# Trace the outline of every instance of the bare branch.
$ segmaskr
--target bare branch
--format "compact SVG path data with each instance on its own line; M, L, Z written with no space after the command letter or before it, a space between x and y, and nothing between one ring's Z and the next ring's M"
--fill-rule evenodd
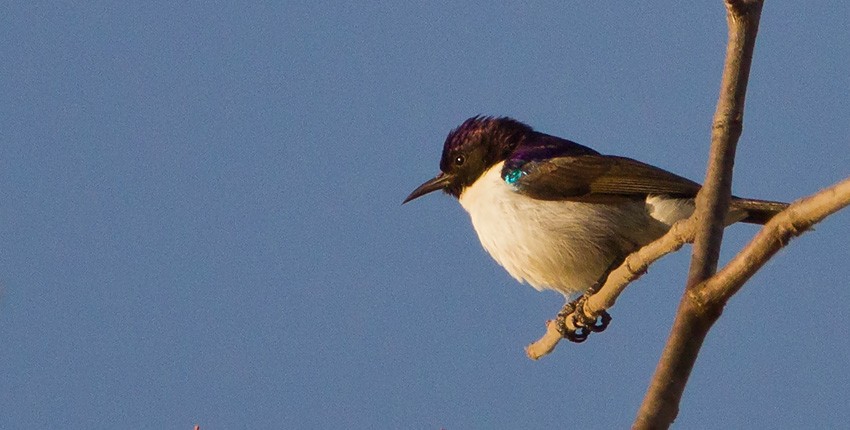
M790 239L800 235L825 218L850 204L850 177L811 196L796 202L770 220L745 248L740 252L717 274L695 289L696 300L711 306L723 306L731 296L738 292L745 282L767 262L779 250L788 244Z
M850 177L833 186L796 202L765 225L747 246L719 272L696 289L691 298L702 305L725 302L758 270L780 249L788 244L790 239L803 233L829 215L850 204ZM610 273L604 286L585 303L584 310L587 319L595 319L605 310L612 308L619 296L629 284L642 276L650 265L661 258L680 249L686 243L692 243L694 233L693 218L676 223L667 234L628 256L620 266ZM541 338L526 347L526 352L529 358L536 360L552 352L562 338L554 321L547 321L547 330Z
M562 338L562 336L557 328L557 323L553 320L548 320L546 326L546 331L542 337L536 341L530 344L526 348L526 355L533 360L536 360L552 352Z
M618 297L630 283L642 276L650 265L661 258L680 249L684 244L693 242L695 229L692 218L675 223L665 235L628 256L620 266L610 273L603 287L588 299L584 307L584 311L588 318L594 320L604 311L614 306Z
M680 303L671 333L633 427L643 429L668 428L678 414L678 405L705 336L722 311L722 306L709 308L693 300L692 290L715 273L719 253L725 219L729 205L735 151L742 127L745 95L762 6L762 0L726 0L729 37L719 99L713 123L711 149L706 180L696 199L695 221L697 225L690 269L685 293Z
M751 243L722 270L700 287L695 298L700 304L727 300L782 247L786 246L790 238L801 234L831 214L850 204L850 178L797 202L771 220L754 238ZM615 305L617 299L629 284L642 276L651 264L668 254L677 251L685 244L693 241L693 220L684 220L675 224L667 234L628 256L622 265L611 272L604 286L585 303L584 312L588 319L594 319ZM562 337L551 319L547 324L547 331L542 337L527 347L526 352L529 358L536 360L552 352ZM727 290L732 286L738 286L732 291ZM725 291L721 293L714 289Z

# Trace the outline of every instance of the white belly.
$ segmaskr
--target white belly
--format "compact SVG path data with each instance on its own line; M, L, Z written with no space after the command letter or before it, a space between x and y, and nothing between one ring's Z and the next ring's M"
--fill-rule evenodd
M503 163L499 163L490 169L471 186L465 189L458 200L470 216L474 227L485 250L517 280L528 283L537 289L554 289L567 296L584 291L598 281L613 262L663 234L668 226L649 215L646 201L636 201L615 205L610 205L557 201L542 201L523 196L503 181L500 175ZM670 217L680 218L690 213Z

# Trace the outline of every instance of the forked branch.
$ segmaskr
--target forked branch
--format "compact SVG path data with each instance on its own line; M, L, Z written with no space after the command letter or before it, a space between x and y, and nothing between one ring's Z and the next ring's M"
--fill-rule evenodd
M745 247L719 272L696 289L692 298L701 305L725 302L740 289L743 284L793 238L802 234L830 215L850 205L850 177L832 186L794 203L767 223ZM587 319L595 319L604 311L613 307L617 299L629 284L642 276L650 265L664 256L678 250L685 244L693 242L694 228L693 218L676 223L667 234L628 256L620 266L610 273L605 285L585 303L584 311ZM536 360L552 352L562 338L553 321L549 321L544 335L526 348L527 356Z
M721 270L694 290L695 300L709 306L725 304L743 285L753 275L774 255L789 243L790 239L800 235L828 216L850 205L850 177L813 195L796 202L770 220L758 234Z

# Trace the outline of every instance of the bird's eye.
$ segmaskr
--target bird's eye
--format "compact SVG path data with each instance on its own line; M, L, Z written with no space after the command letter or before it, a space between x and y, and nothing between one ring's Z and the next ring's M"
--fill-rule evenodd
M465 156L463 155L458 155L454 160L454 162L456 166L460 166L464 164L465 160Z

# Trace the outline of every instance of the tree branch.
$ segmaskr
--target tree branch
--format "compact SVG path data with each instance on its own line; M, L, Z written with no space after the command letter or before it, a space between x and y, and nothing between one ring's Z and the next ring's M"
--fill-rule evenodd
M694 216L673 226L668 234L628 256L621 266L610 273L604 286L584 303L584 313L592 320L603 311L612 307L627 285L641 276L650 264L688 242L695 242L687 284L668 341L633 426L638 429L668 428L678 414L678 406L689 376L705 338L727 302L753 274L794 237L800 235L831 214L850 205L850 178L795 203L769 221L753 239L723 270L715 275L725 220L728 213L735 151L742 129L746 89L763 0L726 0L729 37L719 100L713 123L711 151L705 185L697 196ZM546 334L526 349L530 358L537 359L552 351L561 338L554 322L549 320ZM568 325L574 320L567 318Z
M696 199L696 210L686 229L680 225L681 231L673 227L667 235L629 256L623 264L610 274L604 286L587 301L584 312L589 319L593 320L604 310L613 306L617 298L627 285L645 272L647 266L661 257L680 248L686 242L694 241L695 245L686 289L691 289L714 274L721 245L725 218L729 207L734 157L738 139L742 130L744 103L748 78L762 4L762 0L726 0L727 20L729 24L729 38L719 100L713 124L711 156L709 162L706 181ZM548 321L545 335L525 349L531 359L537 359L551 352L561 339L553 321ZM673 370L679 376L674 384L683 390L693 362L686 368ZM691 336L691 341L684 343L695 358L702 340ZM566 322L568 327L574 320L567 317ZM719 310L713 317L712 322L719 316Z
M791 238L800 235L825 218L850 204L850 177L841 182L792 204L789 208L777 215L760 230L750 243L718 273L697 288L693 297L696 302L710 305L714 302L725 302L782 247L786 246ZM677 251L686 243L693 242L694 218L677 222L666 235L628 256L621 266L611 272L604 286L586 302L584 309L587 318L594 319L615 305L617 299L629 284L642 276L651 264L670 253ZM549 320L545 335L525 348L529 358L536 360L552 352L562 338L554 322Z
M821 220L845 207L850 206L850 177L811 196L796 202L770 220L745 248L741 251L719 272L694 290L696 300L710 306L724 306L731 296L738 292L745 282L794 237L801 235Z
M762 5L762 0L726 0L726 17L729 27L729 39L719 97L711 135L711 150L705 182L697 197L695 215L697 228L687 285L679 305L672 330L634 424L634 428L643 429L668 428L679 412L679 404L703 341L722 311L722 306L705 306L693 299L693 289L715 273L723 234L723 221L728 211L732 185L732 170L738 138L741 134L744 114L744 102Z
M707 174L703 187L697 196L694 216L697 226L688 281L668 340L633 427L639 429L669 428L678 413L678 405L690 374L706 335L722 311L722 305L706 306L694 299L693 290L715 273L722 239L724 218L728 212L735 152L738 139L742 130L745 95L763 0L726 0L728 31L728 43L719 99L713 123L711 148Z

